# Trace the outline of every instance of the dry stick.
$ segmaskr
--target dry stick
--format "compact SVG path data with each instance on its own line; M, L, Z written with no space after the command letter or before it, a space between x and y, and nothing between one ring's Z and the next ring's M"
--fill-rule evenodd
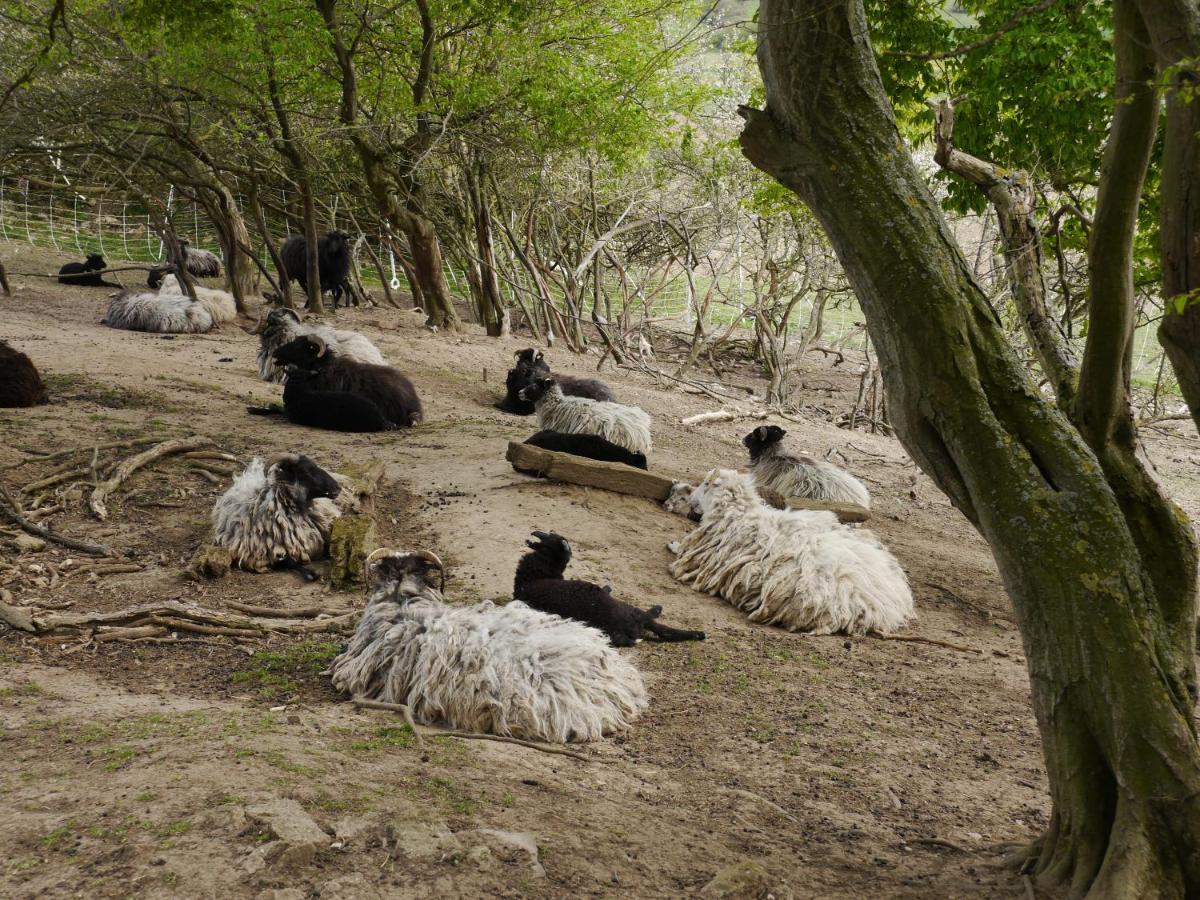
M110 575L131 573L143 571L144 566L137 564L117 564L101 567L89 564L74 568L65 573L62 577L69 578L78 574L95 574L102 577Z
M192 459L187 462L189 468L202 470L210 472L215 475L226 477L230 476L234 473L231 468L218 465L213 462Z
M89 506L94 515L101 520L106 520L108 512L105 501L133 472L151 462L165 456L210 447L212 442L208 437L194 436L189 438L166 441L125 460L118 465L110 477L95 488L89 502Z
M117 628L94 634L91 639L96 642L100 643L117 640L125 640L143 638L157 638L169 636L166 627L153 625Z
M216 475L208 470L193 466L189 466L188 468L191 473L201 476L210 483L219 485L222 484L222 480Z
M19 492L28 496L32 496L34 492L68 480L80 478L89 474L89 470L85 468L67 469L30 483L20 488Z
M226 461L236 463L240 463L239 458L232 454L218 450L207 450L203 451L194 451L181 454L184 459L195 460L213 460Z
M20 512L20 507L4 485L0 484L0 497L3 501L0 505L0 516L17 525L28 533L81 552L93 555L109 557L115 555L112 549L104 545L94 544L75 539L59 534L26 519Z
M125 271L150 271L155 267L151 265L129 265L127 266L107 268L102 270L90 270L85 273L68 273L82 276L85 274L89 277L94 276L101 276L107 274ZM18 272L14 271L9 274L27 277L36 277L43 278L58 279L61 273L27 272Z
M937 838L916 838L908 841L908 843L924 844L928 845L944 847L961 853L968 854L974 852L968 848L954 842L945 839Z
M354 612L346 609L337 610L319 606L313 606L297 608L276 608L252 605L234 601L226 601L226 605L241 612L256 616L270 618L312 618L322 615L339 616Z
M94 445L90 447L80 447L57 452L47 455L37 456L6 466L4 470L13 469L34 462L42 463L60 459L90 450L98 450L115 449L154 443L156 439L150 438L141 438Z
M884 640L908 642L922 643L962 652L982 654L982 650L935 639L908 635L887 635L876 632L870 632L868 636L877 639Z
M567 756L584 762L596 762L594 758L570 751L516 738L482 733L445 730L431 726L419 726L428 728L432 732L434 737L451 737L465 739L476 739L515 744L546 753ZM418 727L412 718L411 710L407 705L387 703L356 697L352 702L358 708L378 709L401 713L419 739Z

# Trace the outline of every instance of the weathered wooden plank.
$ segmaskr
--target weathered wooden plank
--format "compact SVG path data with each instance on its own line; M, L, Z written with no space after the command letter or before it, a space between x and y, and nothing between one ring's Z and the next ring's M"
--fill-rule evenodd
M516 468L533 471L552 479L662 501L668 497L674 479L618 463L594 460L549 450L514 441L509 443L506 458Z

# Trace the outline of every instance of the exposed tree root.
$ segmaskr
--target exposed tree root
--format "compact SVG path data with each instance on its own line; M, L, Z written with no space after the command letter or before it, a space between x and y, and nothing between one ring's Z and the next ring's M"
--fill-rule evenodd
M101 520L106 520L108 513L106 502L109 496L118 489L129 476L138 469L162 457L212 447L212 442L208 437L193 436L185 439L170 440L156 445L121 462L115 469L110 477L96 486L89 501L89 507L94 515Z
M329 616L340 616L350 614L352 610L344 609L335 609L319 606L314 606L295 608L278 608L259 606L241 603L236 601L227 601L226 605L236 610L250 615L267 618L313 618L324 615Z
M48 455L34 456L16 463L5 466L5 470L18 468L30 463L43 463L53 461L89 451L94 451L139 446L154 443L156 439L150 438L124 440L74 448L53 453Z
M29 520L23 516L20 505L4 486L0 483L0 516L18 526L28 533L80 552L98 556L111 556L115 555L112 549L104 545L94 544L59 534Z

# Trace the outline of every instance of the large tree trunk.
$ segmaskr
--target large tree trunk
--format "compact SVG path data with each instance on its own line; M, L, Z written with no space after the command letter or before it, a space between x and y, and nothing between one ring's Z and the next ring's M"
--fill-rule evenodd
M303 221L303 230L306 243L306 276L307 308L309 312L320 314L324 312L322 293L319 272L319 239L317 229L315 205L309 180L302 172L300 176L299 192L301 197Z
M801 196L822 222L862 305L886 383L892 420L908 451L982 533L992 548L1021 629L1054 807L1050 828L1038 847L1034 872L1043 884L1097 897L1191 896L1200 891L1200 759L1192 717L1196 553L1183 516L1137 471L1113 478L1066 416L1040 396L1012 350L898 133L871 50L862 0L764 0L760 8L759 60L766 86L767 111L746 110L742 146L749 160ZM1167 517L1176 522L1168 547L1150 547ZM1117 452L1113 459L1128 468L1131 456Z
M482 162L473 163L469 159L463 166L466 189L471 206L478 265L481 319L489 336L506 336L510 331L510 317L500 292L491 222L491 214L484 190L485 176Z

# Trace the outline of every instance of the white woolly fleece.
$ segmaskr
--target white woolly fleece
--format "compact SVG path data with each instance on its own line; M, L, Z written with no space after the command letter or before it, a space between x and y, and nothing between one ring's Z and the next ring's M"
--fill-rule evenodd
M792 454L777 443L765 449L758 459L750 463L749 470L759 486L773 490L784 496L855 504L870 508L870 496L866 487L856 477L834 465L805 455Z
M305 563L324 555L333 523L355 500L349 491L347 478L332 475L344 488L336 501L328 498L315 498L307 510L299 510L275 484L275 466L265 471L262 458L254 458L226 492L219 498L212 511L213 543L230 549L234 566L260 573L284 562Z
M332 665L333 686L344 693L408 705L416 721L448 724L451 728L560 743L593 741L611 732L626 730L649 704L640 672L613 649L599 630L529 608L517 600L501 607L485 602L465 608L446 605L437 589L427 588L419 597L399 604L387 588L371 598L350 644Z
M748 614L750 620L815 634L880 632L886 634L904 625L913 616L913 600L905 575L898 562L870 531L842 526L832 512L777 510L764 505L754 490L754 477L727 470L713 470L690 497L702 510L701 524L678 543L678 556L670 565L670 573L681 582L722 598Z
M187 297L179 295L160 296L157 292L146 290L128 290L117 294L111 301L103 323L117 329L165 333L207 333L214 325L212 314L204 304L193 302Z
M388 365L381 352L368 338L355 331L335 329L324 325L310 325L288 319L278 326L279 330L268 341L263 334L256 359L261 379L270 382L284 382L286 375L285 371L274 363L273 356L275 350L299 336L311 334L323 339L330 354L357 362L376 365Z
M539 429L568 433L594 434L633 452L648 454L652 446L650 416L642 409L617 403L564 395L559 385L555 384L537 400L535 407Z
M197 299L208 310L214 321L219 324L235 321L237 314L236 304L232 295L227 292L194 284ZM159 289L159 297L178 296L186 296L174 273L165 275Z

